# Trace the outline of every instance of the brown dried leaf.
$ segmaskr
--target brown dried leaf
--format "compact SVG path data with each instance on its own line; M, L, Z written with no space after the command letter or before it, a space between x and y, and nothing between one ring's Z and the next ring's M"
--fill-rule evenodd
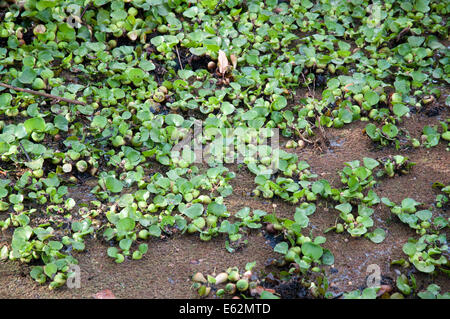
M115 295L113 294L111 290L107 289L106 289L96 293L93 297L96 299L116 299Z
M46 32L46 28L45 25L41 24L37 25L36 25L33 30L35 34L42 34Z
M236 69L237 65L237 57L233 54L231 54L230 57L230 59L234 69Z
M387 293L389 293L393 290L392 286L388 285L381 285L379 291L378 290L377 295L378 297L383 295Z
M219 73L223 75L227 72L229 65L229 63L226 55L224 51L220 50L219 49L218 58L218 69Z

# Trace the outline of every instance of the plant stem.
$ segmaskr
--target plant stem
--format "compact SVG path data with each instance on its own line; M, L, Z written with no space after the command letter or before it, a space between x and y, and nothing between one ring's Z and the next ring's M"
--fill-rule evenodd
M19 140L19 144L21 149L25 155L29 163L31 160L28 154L24 148L21 142Z
M178 58L179 63L182 70L184 70L183 67L180 57L178 48L179 47L175 46Z
M0 82L0 86L11 89L12 90L19 91L35 95L37 95L57 100L58 101L63 101L69 103L81 105L86 105L86 103L84 102L69 99L62 97L57 96L50 94L36 91L28 89L16 87L5 83Z

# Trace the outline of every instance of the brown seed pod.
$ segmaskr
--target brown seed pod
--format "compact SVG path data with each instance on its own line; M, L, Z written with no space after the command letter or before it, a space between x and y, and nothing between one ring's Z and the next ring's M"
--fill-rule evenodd
M207 66L210 71L213 71L216 67L216 63L214 61L210 61Z
M276 231L273 224L271 223L270 223L266 225L266 231L271 234L275 233Z

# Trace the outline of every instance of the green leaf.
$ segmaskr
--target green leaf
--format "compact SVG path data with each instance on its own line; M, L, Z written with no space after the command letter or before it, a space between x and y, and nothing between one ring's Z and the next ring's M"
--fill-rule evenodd
M196 6L192 6L183 12L183 16L184 16L191 19L195 17L199 12L199 8Z
M44 271L43 272L43 267L39 266L34 266L31 271L30 274L31 277L36 280L42 275Z
M336 209L343 213L347 214L351 212L352 210L352 205L349 203L345 203L335 206L335 210Z
M285 97L283 96L277 95L272 103L272 109L277 111L282 109L287 106L287 101Z
M129 68L127 72L128 79L133 82L134 85L139 86L142 82L146 75L144 71L142 69L136 68Z
M316 244L311 242L307 242L303 243L301 248L302 252L305 256L311 257L313 260L317 261L323 254L323 248Z
M203 213L204 208L202 204L198 203L192 205L191 206L183 211L181 212L184 214L189 217L189 218L194 219L202 215Z
M428 0L416 0L414 6L414 7L416 10L421 12L424 13L428 12L430 9L430 7L428 5L430 1Z
M131 246L133 241L132 240L128 238L123 238L125 239L120 240L119 245L122 250L127 251L129 250Z
M364 289L361 295L361 299L376 299L377 295L377 291L381 288L377 287L369 287Z
M309 222L309 218L307 217L303 211L296 211L295 216L294 214L294 219L297 224L302 228L306 228L308 226Z
M56 115L54 119L54 123L57 128L63 131L68 131L68 122L66 118L64 116L60 115Z
M145 60L141 60L139 64L139 68L140 68L145 71L151 71L155 69L156 68L154 64L150 61Z
M382 132L387 136L390 138L394 138L396 137L398 133L398 129L394 124L388 123L389 124L385 124L382 128Z
M63 244L61 242L57 241L49 241L48 246L53 250L54 250L58 251L63 248Z
M181 79L186 80L195 75L196 73L194 71L190 70L179 70L178 72L178 76L179 75Z
M366 102L367 102L369 106L372 106L378 104L379 100L379 96L376 92L372 91L368 91L364 94L364 98Z
M418 270L425 273L430 273L434 272L435 268L436 267L432 264L426 263L428 262L415 260L413 262L414 265L417 269Z
M7 196L8 192L8 190L3 187L0 187L0 198L5 198L3 197Z
M411 288L409 285L409 281L406 275L402 274L402 275L397 277L396 284L398 289L405 295L409 295L411 292Z
M409 112L409 108L405 105L401 103L395 103L393 106L393 110L394 114L400 118L401 117Z
M119 193L122 191L123 187L123 185L121 181L111 176L110 176L106 178L105 183L106 188L110 191L114 193Z
M421 210L415 213L415 215L420 219L423 221L425 221L430 220L432 216L432 212L428 210Z
M95 128L96 127L102 129L106 127L107 123L107 118L103 116L99 115L95 115L91 123L91 127Z
M151 225L148 230L151 236L158 237L162 236L161 235L161 228L157 225Z
M402 211L410 213L414 213L416 210L416 206L420 205L420 203L411 198L407 198L403 199L401 204L402 206Z
M307 0L300 0L301 6L307 9L311 8L312 6L313 8L313 3L311 1Z
M65 41L69 42L75 40L76 34L75 30L70 26L66 23L60 23L58 27L57 37L59 41Z
M165 122L169 125L173 125L178 127L182 125L184 121L184 117L178 114L167 114L165 118Z
M281 254L285 254L287 253L289 248L288 243L284 242L280 242L274 247L274 251Z
M329 249L324 249L324 252L322 256L322 263L325 265L333 265L335 260L334 256L331 251L327 250Z
M364 157L363 160L364 166L370 170L372 170L376 167L379 166L379 162L377 160L370 158Z
M22 203L22 202L24 198L25 197L21 194L13 194L9 195L9 202L14 205L17 204Z
M281 298L277 296L272 293L265 290L260 294L260 298L263 299L279 299Z
M140 253L145 254L148 250L148 244L147 244L143 243L145 244L140 244L138 248L139 252L142 252Z
M207 207L207 212L215 215L219 217L228 217L229 215L229 213L227 213L227 209L225 205L224 204L220 204L216 202L211 202Z
M378 228L371 232L366 234L366 235L372 242L377 243L377 244L382 242L383 241L384 241L386 234L384 230L380 228Z
M58 269L55 263L50 263L44 266L44 272L48 277L52 278L53 275L56 274L56 273Z
M34 80L36 78L37 74L34 70L34 69L28 66L25 66L19 76L18 79L21 83L26 84L31 84Z
M340 83L339 79L335 78L331 78L328 82L327 84L329 89L332 90L339 88L340 84Z
M422 83L427 79L427 75L419 71L413 71L412 73L411 71L411 76L413 79L413 81L417 82Z
M411 47L420 47L423 43L425 41L425 37L417 36L412 36L408 37L408 43L409 43Z
M405 244L404 244L402 249L404 253L408 255L409 256L413 256L416 252L417 251L416 244L412 243L413 242L409 242Z
M116 258L119 251L118 252L118 248L114 247L109 247L107 251L108 256L112 258Z
M226 115L229 115L233 113L235 109L234 105L229 102L226 102L226 101L222 103L221 108L222 113Z
M28 134L35 131L37 132L41 132L45 131L45 121L43 118L39 117L35 117L27 120L24 123L25 128Z
M135 227L135 223L134 219L127 217L125 218L123 218L118 221L116 226L119 231L127 232L132 231Z
M366 127L365 129L366 133L372 140L376 141L380 140L380 135L377 130L377 128L374 123L369 123Z
M395 88L397 92L407 95L410 91L410 82L406 80L396 79L396 81L394 83Z

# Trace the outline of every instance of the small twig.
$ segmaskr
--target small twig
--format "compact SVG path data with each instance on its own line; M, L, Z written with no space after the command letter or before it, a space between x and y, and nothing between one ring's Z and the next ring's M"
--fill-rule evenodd
M91 142L101 142L110 138L114 135L111 134L110 135L100 138L97 139Z
M69 103L81 105L86 105L86 103L84 102L69 99L62 97L56 96L51 94L45 93L40 92L28 89L16 87L5 83L0 82L0 86L2 86L8 88L12 90L19 91L35 95L37 95L57 100L58 101L63 101Z
M90 6L90 3L88 3L83 10L82 14L80 15L80 19L81 21L83 17L87 10Z
M333 297L333 299L337 299L341 297L344 293L342 292L340 293L339 293Z
M32 161L31 160L28 154L24 148L21 142L19 140L19 144L21 149L25 155L27 159L28 162Z
M300 132L298 128L294 128L301 139L305 142L310 143L308 144L313 144L313 142L305 138L301 132Z
M321 136L322 140L327 147L330 144L328 139L325 134L325 131L320 123L320 119L317 115L316 118L316 120L318 124L319 132Z
M309 86L309 83L308 85L305 77L302 71L301 74L303 78L304 82L307 86L307 88L311 96L313 96L313 95Z
M400 40L404 35L404 33L405 35L408 31L409 33L410 27L407 27L403 29L398 35L396 39L397 44Z
M177 54L179 63L182 70L184 70L180 57L179 51L177 46L176 44L176 48L175 46Z

